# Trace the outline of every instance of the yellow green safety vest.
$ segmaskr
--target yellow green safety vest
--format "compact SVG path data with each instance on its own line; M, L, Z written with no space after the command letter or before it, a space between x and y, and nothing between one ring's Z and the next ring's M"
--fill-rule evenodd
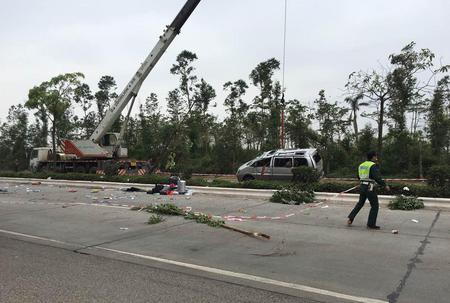
M359 177L361 181L371 181L373 182L375 180L370 179L370 170L373 165L375 165L375 163L371 161L366 161L362 163L361 163L358 169L358 171Z

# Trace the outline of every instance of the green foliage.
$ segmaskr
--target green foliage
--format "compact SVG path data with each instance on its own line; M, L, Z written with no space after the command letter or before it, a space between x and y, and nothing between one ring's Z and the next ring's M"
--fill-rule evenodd
M110 108L112 101L118 97L115 91L117 87L116 83L113 77L108 75L104 75L106 76L102 76L98 83L98 90L95 94L95 99L97 106L99 120L103 119L107 110Z
M69 112L72 103L75 103L75 91L81 84L81 80L85 76L81 73L67 73L52 78L29 90L28 99L25 104L27 108L36 110L41 113L40 117L45 125L49 119L52 125L52 144L53 150L56 150L57 143L57 139L67 136L71 126L74 122L69 120L72 117Z
M147 223L151 225L156 224L157 224L164 221L164 219L161 215L157 214L154 214L150 216L148 221Z
M310 184L315 183L319 181L321 176L319 172L315 169L307 166L299 166L301 167L296 167L292 169L293 177L293 182L303 183Z
M205 224L212 227L220 227L224 225L225 223L223 220L219 219L212 218L211 216L205 214L199 213L187 212L184 217L185 219L190 220L194 220L198 223Z
M435 66L434 55L429 49L417 49L414 43L410 43L398 52L390 56L388 65L384 68L352 73L346 86L346 99L328 101L323 89L312 107L305 106L315 100L283 100L283 89L275 76L281 64L275 57L262 61L249 70L249 82L240 79L224 82L225 96L216 102L225 104L226 115L217 117L212 112L217 96L215 88L202 78L195 67L199 59L195 53L185 49L176 58L170 72L180 81L164 98L168 105L167 112L160 110L158 96L152 93L139 108L138 115L130 117L125 136L131 158L142 160L152 159L153 168L184 174L185 180L193 173L235 173L238 167L262 152L280 147L281 111L285 112L285 133L288 147L314 147L319 148L327 175L354 177L356 168L369 150L377 149L381 155L381 169L383 174L407 177L420 177L433 165L450 163L450 109L449 66ZM27 168L31 147L48 146L50 129L53 147L57 146L60 138L81 139L89 137L116 97L116 82L112 76L102 76L94 93L82 80L83 74L69 73L54 77L30 89L26 107L30 112L16 105L7 119L0 122L0 151L3 157L0 161L3 168L14 170L17 157L19 161L18 170ZM209 186L261 188L280 188L278 183L259 181L239 184L191 178L190 184ZM121 179L116 176L90 177L68 174L61 178L99 178L103 180L133 182L134 178ZM370 118L376 125L376 130L370 125L359 131L358 126L361 117ZM154 182L160 177L146 176L136 182ZM446 196L447 187L437 188L435 196ZM123 119L118 119L109 131L118 131ZM426 139L419 125L426 118ZM431 84L437 83L436 87L429 86L428 78ZM387 136L384 127L390 127ZM36 121L28 118L34 116Z
M399 195L394 198L394 200L389 202L388 207L393 210L411 210L424 208L424 202L419 199L415 196L409 196Z
M450 108L450 76L446 76L439 80L437 86L434 91L432 99L430 103L427 117L428 119L428 134L434 155L438 157L440 161L445 151L445 147L450 146L450 113L446 109Z
M149 219L148 224L155 224L163 221L162 215L179 216L183 216L187 220L194 220L198 223L205 224L212 227L222 227L225 223L223 220L214 218L211 216L202 213L186 212L182 209L175 205L171 203L166 203L164 204L156 204L147 206L143 209L154 214Z
M28 129L28 115L22 104L17 106L10 106L6 122L0 125L0 152L2 156L0 160L0 165L3 169L18 170L22 170L28 168L28 163L27 152L31 151L30 145L32 144L30 136L30 132Z
M127 183L152 184L162 184L167 183L168 176L156 175L132 176L104 176L92 174L39 172L35 173L27 171L18 172L6 171L0 171L0 177L29 178L47 179L49 177L56 180L69 180L102 181ZM272 181L256 180L240 183L223 180L214 180L210 183L204 178L194 177L186 182L188 186L202 186L230 188L240 188L263 189L280 190L285 187L295 186L294 183L279 181ZM439 187L435 187L421 183L414 183L390 182L389 184L391 191L387 191L383 188L378 188L377 193L384 195L397 195L402 193L405 186L409 187L412 194L422 197L439 197L450 198L450 186ZM358 182L321 181L312 185L312 189L316 192L334 192L338 193L346 190L358 184ZM354 189L349 193L358 193L359 189Z
M175 205L171 203L166 203L164 204L153 204L145 208L146 211L149 212L156 214L162 215L166 215L179 216L184 215L184 210Z
M434 187L444 187L450 185L450 165L438 165L437 166L433 166L428 170L427 177L427 183Z
M310 203L314 202L314 192L312 188L295 185L287 187L282 189L275 192L274 193L270 200L271 202L287 204L293 204L297 205L305 203Z

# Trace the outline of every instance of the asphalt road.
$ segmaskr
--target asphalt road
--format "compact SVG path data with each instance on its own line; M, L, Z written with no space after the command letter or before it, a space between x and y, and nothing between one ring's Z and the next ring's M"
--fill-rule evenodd
M0 195L0 302L154 302L240 302L393 302L413 303L420 302L449 302L447 297L450 275L450 215L448 211L430 210L406 212L381 209L378 223L384 228L380 231L369 231L364 227L369 207L364 208L351 227L345 226L345 219L352 206L330 202L317 205L295 206L274 204L262 199L240 198L201 195L166 197L109 190L71 189L66 187L23 184L19 185L2 183L0 187L7 188L7 193ZM249 216L243 221L234 221L226 223L240 228L263 232L271 236L270 240L255 239L229 230L213 228L177 217L167 217L165 221L156 225L146 224L149 214L130 211L128 206L170 202L182 207L190 206L195 210L214 215ZM391 234L392 229L398 229L400 234ZM255 221L254 216L268 216Z
M259 302L296 302L313 303L314 301L254 288L159 268L97 256L76 253L70 250L13 239L0 235L0 302L112 302Z

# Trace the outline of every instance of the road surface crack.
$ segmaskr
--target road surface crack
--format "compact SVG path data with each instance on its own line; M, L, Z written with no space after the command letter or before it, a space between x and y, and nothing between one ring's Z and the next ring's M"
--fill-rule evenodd
M407 265L407 270L405 274L394 291L387 296L389 303L396 303L398 300L402 291L406 285L407 281L411 275L414 268L416 268L416 264L423 262L418 256L424 255L426 247L430 242L429 240L431 232L434 227L440 216L441 210L439 210L436 215L429 229L427 234L424 239L420 241L421 245L420 245L415 253L413 259L412 257Z

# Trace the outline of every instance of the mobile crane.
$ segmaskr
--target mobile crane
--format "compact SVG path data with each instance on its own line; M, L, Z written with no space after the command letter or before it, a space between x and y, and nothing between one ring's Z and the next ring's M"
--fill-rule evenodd
M64 139L61 143L60 150L56 152L56 158L52 148L46 147L39 147L33 149L30 161L30 166L31 170L52 169L63 172L71 171L78 172L95 172L104 168L107 163L113 162L125 164L126 167L129 163L135 164L135 161L123 160L128 157L128 152L123 139L126 126L135 99L143 82L149 74L176 36L179 34L182 27L200 2L200 0L187 0L187 1L169 26L167 26L159 40L150 53L121 93L115 101L88 140L74 140ZM120 133L114 133L108 132L114 123L120 116L125 107L131 102L131 103Z

